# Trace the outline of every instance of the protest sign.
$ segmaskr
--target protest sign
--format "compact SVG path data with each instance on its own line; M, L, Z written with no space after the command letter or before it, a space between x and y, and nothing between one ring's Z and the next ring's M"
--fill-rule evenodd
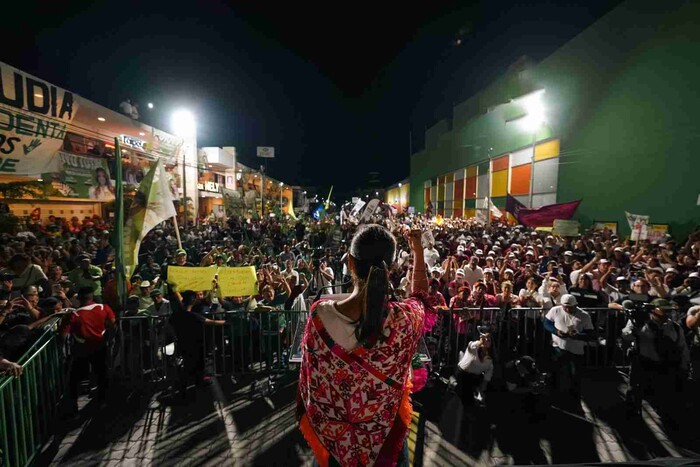
M363 221L369 220L376 210L380 203L380 200L375 198L369 201L365 207L362 215L360 219L361 223Z
M218 267L218 280L223 296L246 296L258 294L258 287L255 266L248 266L246 267Z
M217 272L217 268L213 267L185 267L169 265L167 271L168 277L167 282L177 286L177 290L181 292L186 290L201 291L207 291L212 289L212 282Z
M669 230L669 224L651 224L647 226L647 240L654 244L664 243L667 237Z
M556 219L553 224L552 233L554 235L558 235L564 237L574 237L579 235L580 231L580 223L577 221Z
M596 221L591 228L595 231L602 231L607 229L608 230L615 234L617 233L617 226L618 226L617 222Z

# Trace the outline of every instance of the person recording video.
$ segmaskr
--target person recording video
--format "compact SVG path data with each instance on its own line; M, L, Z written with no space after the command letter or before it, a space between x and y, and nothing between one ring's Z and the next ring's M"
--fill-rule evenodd
M623 305L628 315L628 323L622 331L623 339L635 342L635 352L632 361L627 399L630 410L640 415L642 400L647 395L657 395L660 401L672 401L675 393L681 392L683 379L688 372L689 352L683 331L680 325L669 318L673 305L666 299L654 299L649 306L637 306L631 301L626 301Z

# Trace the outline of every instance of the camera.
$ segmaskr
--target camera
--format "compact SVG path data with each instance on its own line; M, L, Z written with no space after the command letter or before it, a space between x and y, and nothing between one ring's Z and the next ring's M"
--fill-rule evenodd
M634 326L639 327L643 326L649 320L649 313L653 311L654 306L646 302L649 296L641 294L630 294L627 300L623 301L622 305L626 316L632 322Z

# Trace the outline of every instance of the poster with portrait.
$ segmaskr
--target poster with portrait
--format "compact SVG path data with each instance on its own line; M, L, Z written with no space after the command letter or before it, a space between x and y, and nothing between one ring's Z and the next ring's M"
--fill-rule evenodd
M54 156L58 167L55 172L46 173L42 175L44 181L50 184L49 195L76 198L91 199L99 201L112 201L115 197L115 190L110 175L107 160L101 158L78 155L60 151Z

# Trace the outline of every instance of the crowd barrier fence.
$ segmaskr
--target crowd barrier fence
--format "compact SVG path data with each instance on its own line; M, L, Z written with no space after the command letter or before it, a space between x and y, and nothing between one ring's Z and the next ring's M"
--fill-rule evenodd
M301 336L308 317L308 311L222 311L208 314L207 318L226 321L225 326L205 326L201 338L197 340L196 358L201 358L209 374L235 381L246 375L272 378L276 375L297 371L300 360ZM479 338L478 326L488 326L491 332L495 358L504 362L523 355L529 355L545 367L551 355L551 336L543 327L544 310L532 308L513 308L505 310L496 308L466 308L439 311L438 321L432 331L426 334L418 351L427 356L423 361L431 361L434 373L447 374L453 371L459 359L459 352L465 350L468 342ZM178 367L183 352L168 317L135 316L120 318L119 323L119 337L113 348L113 365L116 375L135 385L171 380L178 377ZM627 319L619 311L606 308L585 309L591 316L596 336L585 344L585 365L591 368L628 367L628 347L620 336Z
M44 332L16 363L23 366L23 374L18 377L0 376L0 466L5 467L30 466L51 434L51 429L58 412L64 391L66 375L62 343L57 331L57 320L48 326L44 325Z

